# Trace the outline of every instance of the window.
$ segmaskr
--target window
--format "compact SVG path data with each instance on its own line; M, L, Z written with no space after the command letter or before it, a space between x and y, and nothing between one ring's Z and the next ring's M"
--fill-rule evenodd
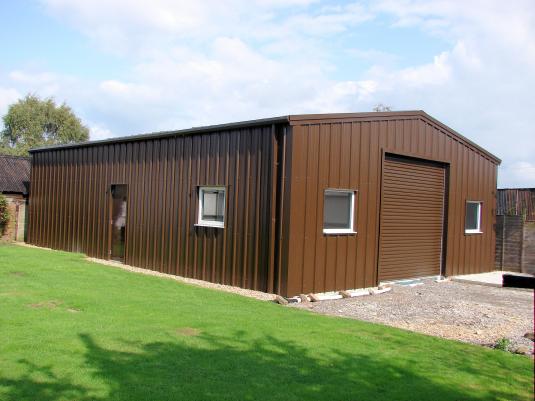
M354 205L355 191L347 190L327 189L324 194L324 217L323 232L327 234L349 234L354 233L353 229L354 213Z
M482 202L476 201L466 201L465 225L465 233L481 233L481 210Z
M225 203L225 187L199 187L199 208L198 221L197 225L201 226L218 227L224 227Z

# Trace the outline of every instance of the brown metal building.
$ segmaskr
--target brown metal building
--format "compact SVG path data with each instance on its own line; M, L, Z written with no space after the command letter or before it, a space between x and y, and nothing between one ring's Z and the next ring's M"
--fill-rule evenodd
M494 270L494 230L497 166L501 160L421 111L314 115L296 115L33 150L29 242L36 245L84 253L97 258L118 260L127 264L178 275L286 295L368 287L385 281L426 276L466 274Z

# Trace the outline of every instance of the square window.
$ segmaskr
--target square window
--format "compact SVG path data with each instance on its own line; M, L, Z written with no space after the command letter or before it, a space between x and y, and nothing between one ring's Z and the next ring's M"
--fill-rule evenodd
M225 187L199 187L199 212L197 225L215 227L224 227L225 203Z
M465 225L465 233L481 233L481 210L482 202L476 201L466 201Z
M354 205L355 191L347 190L327 189L324 194L324 217L323 232L329 234L343 234L354 233L353 229L354 213Z

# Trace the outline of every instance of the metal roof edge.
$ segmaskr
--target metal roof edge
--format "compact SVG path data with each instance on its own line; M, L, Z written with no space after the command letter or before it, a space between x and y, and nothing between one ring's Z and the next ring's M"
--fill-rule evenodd
M70 144L58 145L35 148L28 151L32 153L51 150L102 145L100 144L120 143L153 139L208 132L222 130L280 123L297 123L307 121L320 121L340 119L360 119L381 118L404 117L419 117L423 118L461 140L463 142L490 158L499 165L502 161L499 158L422 110L409 110L405 111L375 112L339 113L315 114L302 114L290 115L229 123L188 128L180 130L164 131L90 141Z
M172 137L175 136L185 135L240 128L289 122L289 116L275 117L220 124L205 126L194 127L180 130L163 131L141 134L103 139L69 144L57 145L34 148L29 150L30 153L34 153L44 151L93 146L115 143L120 143Z
M0 157L3 158L8 158L19 159L28 160L31 158L27 156L12 155L6 154L0 154Z
M290 114L289 119L290 123L293 122L309 121L320 120L343 119L366 119L372 117L376 118L379 117L411 116L414 116L421 112L417 110L409 110L407 111L400 111L378 112L364 112L342 113L307 114L291 115Z

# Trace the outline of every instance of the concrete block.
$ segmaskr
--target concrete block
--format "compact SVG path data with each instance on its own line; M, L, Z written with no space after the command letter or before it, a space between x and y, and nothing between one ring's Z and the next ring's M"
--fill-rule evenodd
M277 295L275 299L276 302L282 305L288 305L288 300L285 298L279 295Z
M308 298L309 298L311 302L319 302L320 300L320 298L315 295L317 294L310 293L309 295L308 293Z

